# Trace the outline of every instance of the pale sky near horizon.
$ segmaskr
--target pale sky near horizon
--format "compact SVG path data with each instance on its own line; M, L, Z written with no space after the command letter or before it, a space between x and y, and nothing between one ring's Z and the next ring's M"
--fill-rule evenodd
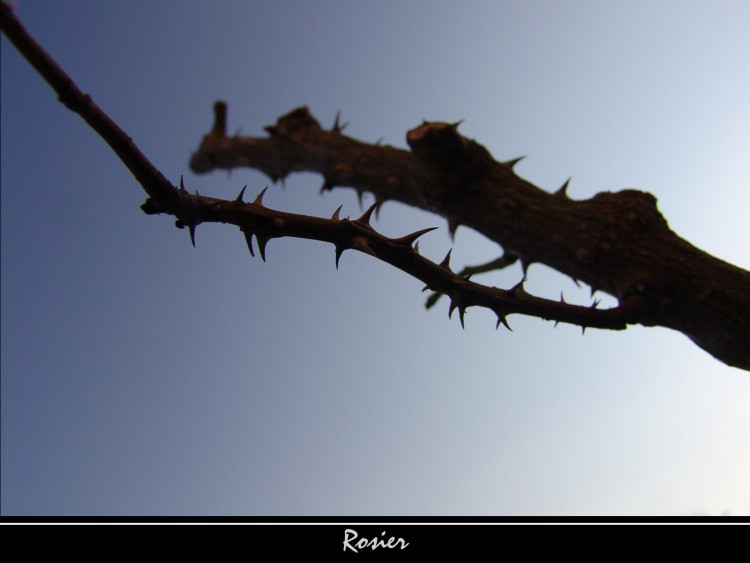
M634 326L623 332L587 330L511 315L512 332L496 330L494 314L469 308L464 331L445 303L425 312L421 282L359 253L346 252L337 271L328 244L288 239L269 241L266 263L250 257L238 230L221 225L200 225L194 247L169 217L143 215L144 192L101 139L68 110L3 35L1 46L2 424L1 515L750 515L750 374L717 362L678 332ZM245 183L253 194L271 182L250 169L197 177L188 170L189 157L211 125L214 100L229 102L229 131L258 136L281 115L303 104L327 127L339 109L354 138L405 147L405 132L423 120L463 121L459 131L485 145L499 161L527 154L517 173L551 192L572 175L569 195L585 199L600 191L634 188L652 192L671 227L691 243L741 268L750 268L747 211L750 207L750 5L739 1L527 2L495 1L145 2L22 0L15 11L28 30L171 180L216 197L234 197ZM419 243L422 254L439 261L451 246L454 267L491 260L501 249L463 227L451 243L444 219L394 203L385 203L374 228L392 237L436 225ZM300 173L270 187L264 201L275 209L328 217L339 204L352 217L360 212L353 190L337 189L319 197L320 177ZM530 267L527 291L589 304L589 290L540 265ZM520 267L475 279L507 288L521 279Z

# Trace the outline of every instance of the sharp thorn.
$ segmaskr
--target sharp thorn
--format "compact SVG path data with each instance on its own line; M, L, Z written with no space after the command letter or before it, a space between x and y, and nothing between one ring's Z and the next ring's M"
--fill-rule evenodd
M465 329L464 317L465 313L465 308L463 307L458 307L459 312L459 316L462 328L463 329Z
M180 179L180 191L183 192L187 192L187 191L184 185L183 177L181 174Z
M415 246L414 244L413 250L418 254L420 253L419 246L419 241L416 241Z
M195 246L195 232L196 226L195 224L191 224L189 225L188 225L191 242L193 246L194 248Z
M590 297L594 297L593 296L598 290L598 289L592 286L590 286Z
M496 325L496 331L499 327L502 323L508 330L512 331L512 330L508 323L505 315L496 312L498 319Z
M373 213L380 205L381 202L376 201L363 213L361 217L354 221L355 222L363 226L370 227L370 220Z
M256 257L253 249L252 238L254 234L252 231L241 228L241 230L243 233L247 247L252 257Z
M582 337L585 333L586 326L585 325L581 327L582 331Z
M572 178L568 178L564 183L553 195L560 198L568 198L567 191L568 186L571 179Z
M425 234L429 232L437 229L437 226L432 228L426 228L393 240L394 243L405 246L409 246L413 245L416 240L420 237Z
M455 129L457 129L465 120L465 118L458 121L451 123L450 124L451 127Z
M269 187L265 187L256 197L253 203L263 207L263 198L268 188Z
M560 301L563 304L565 304L564 295L563 297L563 293L561 290Z
M348 124L348 122L341 124L340 123L340 111L337 111L334 124L332 128L332 132L337 133L339 133L343 131Z
M511 288L511 290L515 295L526 293L525 290L523 286L524 284L527 280L528 279L524 276L520 282L519 282Z
M455 302L452 299L449 308L449 313L448 311L449 319L453 318L452 317L452 314L454 310L455 310L457 306Z
M247 185L245 185L240 192L235 200L236 203L244 203L243 198Z
M439 265L450 270L450 258L452 250L452 247L448 252L445 257Z
M264 235L260 235L256 234L255 236L258 244L260 256L265 263L266 259L265 252L266 245L268 241L272 237L268 237Z
M508 166L512 169L517 163L527 157L524 155L508 161L502 163Z
M597 309L598 305L600 304L600 300L596 299L598 300L594 300L591 306L592 309Z
M339 221L340 220L340 216L339 215L343 205L340 205L335 211L332 216L331 219L331 220L335 221Z
M338 271L339 267L339 261L341 256L346 248L342 246L336 245L335 254L335 258L336 268Z
M558 328L557 327L560 321L559 320L555 320L554 325L553 329L554 328Z

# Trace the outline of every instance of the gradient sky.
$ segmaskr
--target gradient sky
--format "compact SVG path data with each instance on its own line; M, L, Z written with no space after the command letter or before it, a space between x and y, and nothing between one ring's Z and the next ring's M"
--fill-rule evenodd
M345 252L336 271L332 245L286 238L269 242L266 263L250 257L238 229L216 224L198 227L195 248L169 217L143 215L144 192L106 145L69 110L2 37L2 515L622 515L750 514L750 374L721 364L676 331L635 326L624 332L588 331L515 315L508 318L513 331L495 330L494 314L469 309L464 331L443 302L426 312L420 282L363 254ZM350 136L405 147L405 132L425 120L463 121L462 133L483 143L498 160L528 155L516 171L551 192L572 175L569 193L574 199L633 186L653 193L674 231L701 248L745 268L750 267L750 104L750 6L742 1L621 2L339 1L21 1L16 11L28 29L93 99L120 124L167 177L209 196L234 197L245 183L253 194L270 182L250 169L195 177L188 169L189 156L211 125L215 99L229 102L229 130L255 136L289 110L305 103L325 127L340 109ZM463 227L451 243L444 219L393 202L384 204L375 228L391 237L439 225L419 242L422 254L439 261L452 245L454 267L496 258L500 248ZM360 213L353 190L338 189L319 197L320 177L300 173L269 189L264 202L277 209L326 217L342 203L345 216ZM536 294L589 304L589 292L543 266L533 265L526 288ZM507 288L522 278L519 266L477 280Z

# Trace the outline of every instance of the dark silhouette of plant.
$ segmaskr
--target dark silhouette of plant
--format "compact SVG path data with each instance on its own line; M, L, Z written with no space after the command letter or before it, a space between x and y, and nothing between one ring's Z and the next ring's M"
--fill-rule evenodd
M297 237L333 243L337 265L344 250L358 250L390 264L423 281L433 293L428 305L444 294L450 299L450 312L457 311L462 325L467 307L479 306L491 309L508 329L507 315L517 313L586 327L621 330L632 324L668 327L682 332L710 354L729 365L750 371L750 273L701 251L671 231L651 194L635 190L600 193L587 200L574 201L566 195L567 182L555 193L547 193L513 173L515 161L497 162L482 145L459 134L457 124L425 122L407 133L410 151L360 142L344 135L338 117L331 130L324 130L306 108L297 108L267 128L268 138L226 136L227 107L219 101L215 106L215 124L191 159L191 168L197 173L247 166L263 171L275 182L296 171L313 171L323 175L322 191L341 185L374 194L377 202L356 219L342 218L337 209L329 219L281 212L264 206L262 191L250 202L244 201L245 188L231 201L189 193L182 182L174 187L125 134L67 75L25 31L7 5L2 4L2 30L70 109L81 116L110 146L147 192L144 213L174 215L177 228L187 228L193 245L198 224L210 222L233 224L242 231L252 255L254 237L262 260L270 238ZM505 250L504 256L490 263L456 273L450 269L450 253L438 264L418 254L418 238L434 229L422 229L398 238L387 238L370 227L371 214L386 200L395 200L443 215L454 232L458 225L468 226L499 243ZM588 307L532 296L524 290L523 280L509 290L485 286L468 279L474 274L511 264L519 259L525 270L532 262L540 262L589 285L618 299L617 307L598 310L596 300Z

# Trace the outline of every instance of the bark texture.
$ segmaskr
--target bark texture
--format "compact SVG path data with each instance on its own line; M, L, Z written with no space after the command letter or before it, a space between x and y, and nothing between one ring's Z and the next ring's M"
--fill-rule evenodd
M563 185L556 193L545 192L513 173L515 161L497 162L482 145L459 134L457 124L426 122L406 133L410 151L361 142L343 135L337 120L332 130L325 130L306 108L298 108L278 119L275 125L266 127L267 138L226 136L227 106L217 101L214 126L190 161L193 172L201 173L244 166L259 169L275 181L300 170L322 174L324 191L343 186L374 194L377 201L395 200L445 216L452 232L460 225L468 226L500 244L508 254L518 257L525 267L537 261L611 295L638 312L627 314L628 322L652 326L660 325L682 332L715 357L732 366L750 370L750 272L713 257L676 235L658 210L655 196L638 190L600 193L587 200L571 200Z

